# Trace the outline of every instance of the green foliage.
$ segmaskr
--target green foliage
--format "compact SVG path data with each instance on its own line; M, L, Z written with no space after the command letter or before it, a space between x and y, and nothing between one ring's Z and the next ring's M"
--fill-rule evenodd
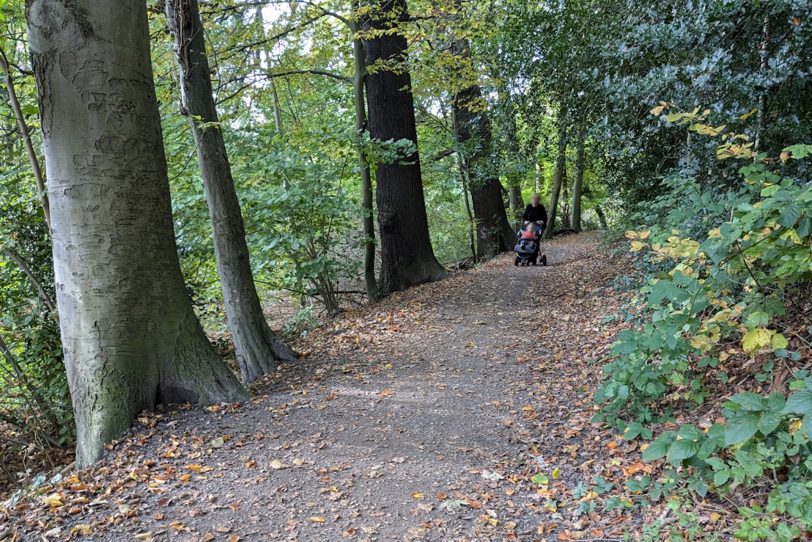
M687 114L671 114L671 121L688 123L692 132L724 139L717 152L718 158L741 157L753 161L739 169L744 183L720 197L677 174L669 181L675 188L641 215L653 221L650 230L627 232L632 251L640 253L652 278L640 291L639 303L647 316L641 326L622 332L613 348L614 359L605 366L605 377L594 398L603 408L596 417L625 430L627 439L652 437L643 431L650 423L669 421L673 410L686 402L702 404L708 396L708 382L724 383L728 376L717 367L730 356L732 341L745 354L780 358L791 364L800 360L799 354L788 350L789 342L775 321L786 313L783 301L787 293L812 280L812 184L781 173L804 169L790 167L789 160L806 156L806 144L784 148L781 169L752 150L746 138L705 126L697 110ZM724 422L702 428L689 424L661 433L644 448L643 460L667 459L689 490L704 497L710 490L724 495L740 486L767 486L769 494L764 511L744 510L737 537L747 540L790 540L802 529L812 528L812 505L809 483L812 460L812 380L799 371L792 395L739 392L723 405ZM788 524L765 519L764 513L793 518Z

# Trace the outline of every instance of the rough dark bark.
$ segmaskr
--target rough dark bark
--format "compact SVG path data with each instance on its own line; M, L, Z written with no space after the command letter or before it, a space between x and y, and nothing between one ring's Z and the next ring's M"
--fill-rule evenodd
M389 164L378 164L376 174L376 196L381 248L381 272L379 287L384 294L442 278L447 273L436 259L431 246L419 160L419 154L417 150L405 161ZM418 146L410 75L405 66L407 43L402 33L390 31L408 18L405 0L380 0L372 4L372 12L363 18L362 27L367 36L363 41L368 72L365 82L368 104L370 137L380 141L409 140Z
M553 175L553 185L551 191L548 219L548 223L543 236L546 240L552 238L556 223L556 218L561 189L565 173L567 141L567 105L562 103L559 110L558 117L558 137L557 154L555 168Z
M365 249L364 268L365 287L367 294L367 298L371 301L378 299L379 295L375 266L376 250L373 199L373 190L370 167L363 148L359 146L358 155L361 183L363 222L363 230L365 238L364 245ZM366 69L363 40L357 35L361 28L353 22L350 29L354 32L353 41L354 75L353 82L355 113L355 128L359 138L365 133L367 126L366 103L364 89L366 75Z
M104 443L121 436L138 413L161 402L223 402L248 398L245 391L216 354L196 318L183 283L174 236L167 169L151 67L146 3L141 0L102 2L92 0L30 0L26 10L33 64L38 86L50 200L55 278L64 357L77 428L77 465L86 466L102 455Z
M494 162L492 154L492 133L490 120L482 108L482 94L479 85L471 85L455 93L452 105L454 134L463 156L462 163L468 174L469 186L477 230L477 255L479 259L492 257L502 252L513 250L515 237L507 217L503 197L503 189L493 166ZM456 40L452 46L453 53L465 62L470 58L470 46L466 40Z
M264 316L253 278L243 220L213 96L209 65L205 49L205 39L197 0L167 0L165 6L170 30L174 38L179 67L182 104L193 133L213 231L214 248L223 294L227 318L235 348L236 356L243 381L250 382L276 368L278 360L293 361L297 355L271 331Z
M576 231L581 231L582 227L581 222L582 215L581 206L583 187L585 152L585 132L582 128L578 135L576 147L575 166L572 200L572 208L571 227Z

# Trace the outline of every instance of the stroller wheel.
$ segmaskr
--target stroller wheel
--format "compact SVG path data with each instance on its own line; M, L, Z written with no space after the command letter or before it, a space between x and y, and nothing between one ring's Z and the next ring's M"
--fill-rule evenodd
M546 255L543 255L541 258L541 262L542 266L547 266L547 259Z
M517 256L514 261L514 266L518 266L520 261L519 257Z

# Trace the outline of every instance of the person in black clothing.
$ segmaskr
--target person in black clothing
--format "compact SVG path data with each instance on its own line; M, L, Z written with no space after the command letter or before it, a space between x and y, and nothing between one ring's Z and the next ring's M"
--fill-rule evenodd
M547 222L547 213L545 207L540 202L539 194L533 194L531 200L531 204L526 207L523 216L523 222L525 225L529 223L535 223L537 226L540 234L545 227Z

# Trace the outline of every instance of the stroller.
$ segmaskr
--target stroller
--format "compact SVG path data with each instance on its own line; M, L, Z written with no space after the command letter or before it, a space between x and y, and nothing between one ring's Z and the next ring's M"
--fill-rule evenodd
M540 241L543 231L543 227L539 226L536 229L536 240L521 238L522 230L517 231L517 242L514 249L516 254L514 265L519 266L538 265L539 261L542 266L547 266L547 260L546 255L540 253Z

